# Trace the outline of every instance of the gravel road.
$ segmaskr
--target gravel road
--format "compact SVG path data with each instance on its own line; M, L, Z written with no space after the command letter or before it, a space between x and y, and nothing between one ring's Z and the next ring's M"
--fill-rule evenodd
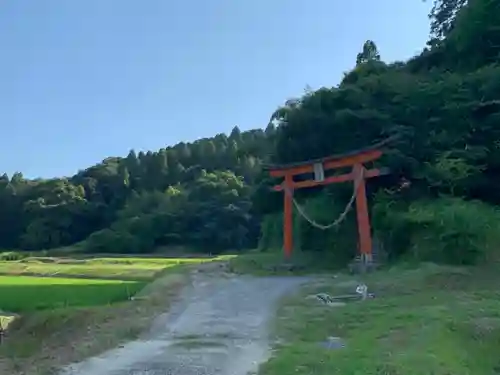
M187 288L179 302L172 307L169 313L159 317L152 326L152 331L147 337L107 352L102 355L65 368L59 375L244 375L257 370L259 364L269 357L268 328L268 321L274 314L278 298L298 287L306 279L293 277L256 278L244 276L220 276L198 274L194 279L192 286Z

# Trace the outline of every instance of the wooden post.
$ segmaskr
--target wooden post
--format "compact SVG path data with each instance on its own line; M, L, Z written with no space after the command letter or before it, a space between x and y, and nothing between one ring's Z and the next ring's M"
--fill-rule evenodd
M293 182L293 178L291 174L286 174L284 184L285 184L284 199L284 218L283 222L284 254L286 259L290 259L292 253L293 245L293 190L292 186Z
M364 176L361 180L358 180L361 172L364 172L364 166L361 164L355 164L353 168L355 179L355 183L358 182L358 187L356 193L356 208L359 238L359 246L363 262L372 262L372 243L370 223L367 202L365 180Z

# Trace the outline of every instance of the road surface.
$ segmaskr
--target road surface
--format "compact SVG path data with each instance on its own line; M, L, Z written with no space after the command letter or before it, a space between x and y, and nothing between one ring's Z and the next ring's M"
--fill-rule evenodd
M245 375L258 370L258 365L269 357L269 343L268 322L275 312L277 300L283 295L296 289L306 279L293 277L256 278L245 276L228 276L199 274L194 277L192 286L187 289L178 303L174 304L169 313L160 317L154 322L151 333L141 340L134 341L96 357L63 369L60 375Z

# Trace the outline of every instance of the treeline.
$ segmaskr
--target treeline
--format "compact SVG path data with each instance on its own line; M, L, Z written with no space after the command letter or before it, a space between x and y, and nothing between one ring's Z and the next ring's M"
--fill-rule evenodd
M0 178L0 248L18 248L30 250L48 249L71 245L86 239L83 250L99 252L148 252L159 246L178 245L203 248L209 251L252 247L256 245L259 231L259 221L252 209L251 199L254 183L260 172L262 161L269 157L276 129L271 125L267 129L242 132L236 126L228 136L223 134L191 143L182 143L154 152L130 152L126 158L110 158L69 178L29 180L17 173L10 178L5 175Z
M301 98L289 100L271 116L271 124L266 129L241 132L236 126L231 133L146 153L131 153L125 158L110 158L69 178L48 180L25 180L21 174L0 178L0 247L38 250L81 243L84 250L92 252L149 252L159 246L181 245L213 251L256 247L259 240L261 249L281 247L282 196L268 190L274 182L262 170L262 164L268 162L283 163L306 160L362 148L397 133L401 138L389 146L378 165L391 168L391 175L370 180L368 190L376 245L391 258L404 257L459 263L471 263L495 256L496 245L500 240L500 217L497 209L500 199L500 2L493 0L435 0L429 41L422 53L406 62L383 63L374 41L367 41L357 56L353 56L353 70L347 73L339 85L306 92ZM340 228L324 231L317 230L297 215L295 219L296 246L306 251L319 251L343 262L353 256L357 249L355 220L352 211ZM334 220L351 196L352 186L345 184L297 193L297 198L311 216L324 223Z

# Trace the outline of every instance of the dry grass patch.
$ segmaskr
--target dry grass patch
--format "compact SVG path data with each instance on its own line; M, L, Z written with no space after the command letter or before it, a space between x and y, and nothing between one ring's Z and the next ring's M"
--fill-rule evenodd
M213 258L153 258L123 257L119 258L105 257L80 259L51 257L30 257L19 260L7 261L0 261L0 275L21 276L67 277L72 278L94 278L142 281L148 281L155 277L160 273L169 268L188 265L198 264L215 260L223 260L223 257Z

